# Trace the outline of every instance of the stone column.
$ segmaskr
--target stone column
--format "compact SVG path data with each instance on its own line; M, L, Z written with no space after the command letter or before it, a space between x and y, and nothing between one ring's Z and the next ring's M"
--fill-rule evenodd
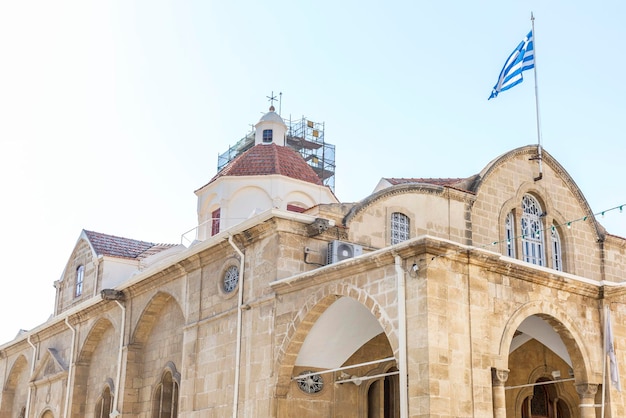
M581 384L576 384L576 390L579 395L580 399L580 418L596 418L595 396L597 392L599 384L583 383Z
M492 387L493 409L493 414L494 418L506 418L506 413L505 390L504 384L505 384L508 378L509 370L507 369L501 369L491 368L492 376Z

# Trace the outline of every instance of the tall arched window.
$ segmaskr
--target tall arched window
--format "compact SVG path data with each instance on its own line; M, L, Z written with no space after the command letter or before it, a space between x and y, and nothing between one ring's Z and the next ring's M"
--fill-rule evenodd
M367 393L368 407L368 418L380 417L385 418L399 418L400 414L399 399L399 382L398 375L390 375L382 379L374 381L370 386ZM395 368L389 371L395 371Z
M391 245L397 244L404 241L408 240L410 237L410 222L409 218L405 214L398 212L391 213L390 228L391 233L390 240Z
M515 234L514 217L513 212L509 212L506 218L505 223L506 245L506 255L509 257L516 258L515 247Z
M552 267L556 270L563 271L562 259L561 244L559 234L554 225L551 229L551 239L552 261Z
M155 389L153 397L152 418L177 418L178 402L178 382L174 379L170 370L168 370L163 373L161 380Z
M545 266L544 244L544 237L542 223L541 219L543 215L542 209L538 201L532 195L525 195L522 200L522 214L521 223L522 245L523 257L524 261L541 266Z
M112 408L112 402L113 400L109 386L106 386L103 391L96 404L95 413L95 418L109 418Z
M84 265L80 265L77 269L76 271L75 290L75 297L82 295L83 288L84 274Z

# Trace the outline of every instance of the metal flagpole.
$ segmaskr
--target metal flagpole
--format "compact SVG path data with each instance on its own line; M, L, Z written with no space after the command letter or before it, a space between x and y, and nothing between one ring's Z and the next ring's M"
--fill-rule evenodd
M607 386L606 382L607 356L607 321L608 309L610 308L605 306L603 313L604 324L603 343L603 350L602 352L603 356L602 390L601 413L600 417L603 418L605 417L605 403Z
M531 17L532 37L533 47L534 65L533 64L534 75L535 97L536 109L537 139L538 143L538 155L537 157L539 165L539 176L534 180L540 180L542 177L542 146L540 124L540 117L539 106L538 93L537 70L537 60L536 37L534 23L534 16L531 11Z

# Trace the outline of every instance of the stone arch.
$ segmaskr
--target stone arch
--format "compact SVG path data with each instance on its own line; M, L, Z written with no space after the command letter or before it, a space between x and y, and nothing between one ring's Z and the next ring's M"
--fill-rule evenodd
M563 182L578 202L583 213L589 216L592 227L597 239L603 241L606 233L603 227L600 226L594 216L592 210L582 192L569 174L556 159L542 148L542 161L546 166L550 167ZM507 162L517 158L531 158L536 156L537 152L537 145L528 145L507 152L501 155L490 162L485 167L478 175L476 180L470 189L470 191L477 193L487 177L494 173L497 168ZM554 209L550 205L547 209ZM542 196L547 196L547 194L542 194Z
M106 318L99 318L89 330L78 355L75 371L74 388L72 399L72 418L83 417L85 413L94 413L96 403L101 395L103 387L108 385L112 394L115 390L112 379L117 369L117 354L119 350L119 335L110 319Z
M132 344L141 344L145 343L153 327L159 319L159 314L166 305L171 302L175 303L184 320L184 314L180 304L176 297L169 293L161 291L158 291L146 305L140 315L131 339Z
M96 322L90 329L80 352L77 358L79 362L89 362L95 350L97 345L101 339L103 334L110 328L113 328L113 325L109 319L103 318L99 318Z
M522 305L509 319L505 325L502 333L499 346L498 357L494 366L498 369L508 369L509 349L515 333L518 328L523 321L530 316L535 315L541 318L552 326L561 338L567 349L570 356L577 384L582 383L588 383L592 376L592 371L590 355L584 342L585 340L575 323L571 320L567 314L554 304L546 301L534 301Z
M127 355L126 370L124 388L122 392L124 408L130 410L140 410L147 411L151 409L152 389L163 372L163 365L169 361L173 364L182 364L183 329L185 324L184 312L175 296L167 292L157 291L145 305L132 332Z
M562 390L562 387L555 385L554 389L558 396L558 398L564 402L570 412L576 410L580 400L576 398L571 397L567 391ZM533 395L533 387L525 387L527 388L522 388L515 399L515 411L521 411L522 409L523 403L527 397ZM543 367L538 367L529 375L528 383L534 383L542 378L549 380L555 380L549 373L547 373Z
M13 363L3 386L2 401L0 405L0 416L17 416L17 412L26 405L26 394L28 390L28 361L24 355L20 354Z
M51 409L50 408L46 408L48 409L44 410L40 416L42 418L54 418L54 415Z
M276 396L283 396L287 393L291 380L292 372L301 347L309 332L317 320L329 306L342 297L349 297L364 305L379 322L395 355L397 356L399 344L396 330L391 320L381 305L365 291L349 284L341 283L334 283L320 289L308 298L303 307L298 311L288 329L279 349L276 362L276 369L278 373L276 392Z

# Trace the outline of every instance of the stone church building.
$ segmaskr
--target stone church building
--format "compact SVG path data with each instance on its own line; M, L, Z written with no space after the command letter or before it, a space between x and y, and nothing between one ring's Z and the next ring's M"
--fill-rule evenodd
M581 190L558 161L535 145L518 148L492 159L479 173L468 178L382 178L372 194L355 203L341 203L316 170L317 158L306 158L289 145L317 146L295 135L273 108L257 123L251 147L235 156L207 184L196 190L198 227L189 245L164 245L82 230L58 282L53 314L47 322L0 346L0 418L78 418L129 417L152 418L249 417L463 417L526 418L625 417L626 405L616 370L626 377L626 239L608 233L594 216Z

